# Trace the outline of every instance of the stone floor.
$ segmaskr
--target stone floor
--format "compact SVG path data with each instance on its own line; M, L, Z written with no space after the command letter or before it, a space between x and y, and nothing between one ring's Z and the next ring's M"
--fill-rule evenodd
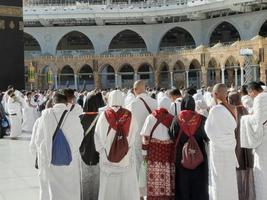
M37 171L34 167L34 156L31 155L29 151L29 145L30 135L24 134L17 140L11 140L7 138L3 139L0 139L0 200L38 200L39 188L37 173Z

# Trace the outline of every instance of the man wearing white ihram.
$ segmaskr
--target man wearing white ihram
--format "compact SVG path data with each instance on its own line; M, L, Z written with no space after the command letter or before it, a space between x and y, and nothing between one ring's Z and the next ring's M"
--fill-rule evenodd
M247 148L251 148L255 149L254 160L254 172L255 180L256 200L267 200L267 158L266 154L267 150L267 93L262 89L261 85L255 82L253 82L248 85L248 92L251 97L254 98L253 108L253 112L251 115L243 116L241 119L241 147Z
M38 119L37 130L34 130L36 148L38 156L39 173L44 175L40 175L40 180L46 175L46 180L41 180L40 183L44 183L44 189L48 185L49 194L49 198L45 200L76 200L80 199L80 171L79 160L80 156L79 152L79 148L83 138L83 129L78 116L74 113L68 111L64 119L61 128L68 142L70 149L72 160L69 165L59 166L51 163L52 157L52 148L53 136L60 119L63 113L68 110L67 103L67 97L59 93L56 93L53 98L53 108L47 109L42 112L42 116Z
M136 99L130 103L127 107L128 110L130 110L137 121L136 123L137 125L137 130L138 134L136 136L135 144L136 158L137 162L136 164L137 176L139 173L140 167L143 160L142 151L142 145L141 138L140 134L147 116L153 112L156 108L157 110L157 101L149 96L146 92L146 89L145 82L141 80L134 82L134 93L136 97Z
M218 104L211 109L205 125L205 129L208 136L210 140L210 159L211 181L211 200L238 200L238 192L237 181L236 168L238 164L235 152L236 143L235 134L235 129L237 125L236 120L236 114L233 108L227 102L227 87L223 84L218 84L214 86L213 92L213 96Z

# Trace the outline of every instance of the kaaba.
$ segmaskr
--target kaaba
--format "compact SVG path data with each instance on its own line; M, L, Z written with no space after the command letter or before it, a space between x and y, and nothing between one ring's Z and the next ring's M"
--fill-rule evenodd
M0 90L6 90L8 85L14 85L16 89L24 89L25 85L24 70L25 72L24 63L24 54L23 31L23 12L22 7L23 5L22 0L0 0Z

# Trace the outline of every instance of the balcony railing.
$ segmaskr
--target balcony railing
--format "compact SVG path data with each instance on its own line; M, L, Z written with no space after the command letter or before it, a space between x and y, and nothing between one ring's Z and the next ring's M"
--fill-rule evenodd
M160 47L160 52L179 52L185 50L194 49L195 47L195 45L190 45L186 46L179 46L165 47Z
M94 50L57 50L56 55L57 56L74 56L72 57L80 56L89 55L93 55L95 54Z
M123 55L139 55L149 53L146 48L127 48L125 49L110 49L106 52L103 53L103 55L118 55L116 56Z
M41 56L42 54L42 52L40 51L24 51L24 57L29 58L38 57L36 56Z

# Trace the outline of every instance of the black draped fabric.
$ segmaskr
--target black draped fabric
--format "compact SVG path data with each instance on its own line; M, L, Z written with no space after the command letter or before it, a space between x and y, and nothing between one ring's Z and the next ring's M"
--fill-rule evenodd
M82 187L82 200L98 200L99 181L99 177L100 173L98 164L99 162L99 155L97 151L96 153L94 139L95 125L90 132L85 136L81 146L80 151L83 156L81 181ZM84 112L98 112L99 108L104 106L104 102L101 93L100 93L89 96L86 100L84 108ZM85 132L89 128L91 124L97 116L97 114L92 114L88 115L83 115L81 118L81 122L83 126Z
M178 200L209 200L208 183L208 162L205 144L209 140L205 132L204 127L205 122L206 118L203 116L201 124L194 136L203 154L204 158L204 162L195 169L191 170L185 168L181 165L182 151L183 146L187 141L189 137L184 134L181 135L179 142L176 147L176 164L175 199ZM179 116L174 118L173 122L170 128L170 137L176 142L180 129L178 121ZM187 97L183 99L183 108L185 110L190 110L194 107L194 103L191 96Z
M83 107L83 103L84 105L83 100L84 96L82 95L80 95L77 100L77 103L82 107Z
M2 138L6 135L6 131L8 127L2 127L2 122L1 124L2 120L6 120L7 121L4 109L0 100L0 138Z

